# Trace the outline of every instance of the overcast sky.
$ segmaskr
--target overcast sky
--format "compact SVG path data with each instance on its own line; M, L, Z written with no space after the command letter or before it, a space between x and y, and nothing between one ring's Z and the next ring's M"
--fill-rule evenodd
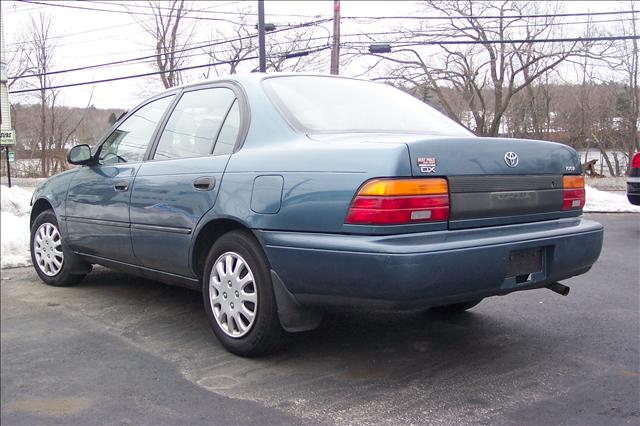
M17 47L16 42L24 37L28 21L32 15L43 12L50 16L53 24L52 33L55 37L56 47L53 69L65 69L126 59L153 53L153 41L128 14L81 10L4 0L0 2L4 21L4 33L7 58ZM85 106L89 100L97 107L104 108L110 107L128 109L143 99L163 89L158 76L152 78L127 80L61 89L62 104L73 106ZM333 0L318 1L267 1L265 8L267 15L266 21L282 25L299 23L315 19L315 16L330 17L333 9ZM419 3L406 1L354 1L342 0L341 12L343 16L370 16L413 15L421 9ZM65 84L110 78L154 71L151 64L130 64L68 73L55 77L54 84ZM211 14L216 11L231 12L242 10L256 10L257 1L209 1L194 3L194 10L209 10L196 16L219 16L234 20L237 16ZM400 23L391 21L355 21L345 20L342 27L342 34L367 33L387 30ZM563 2L564 12L607 11L619 10L621 6L618 2L598 1ZM228 32L229 26L213 21L198 21L198 32L190 43L208 40L208 34L218 29ZM125 10L121 7L100 2L80 2L65 1L60 4L120 10ZM342 70L346 74L354 75L362 72L362 67L352 65ZM193 65L207 62L207 56L191 57L189 64ZM331 22L318 35L329 34ZM199 78L200 73L195 72L189 76L192 81ZM25 100L14 94L11 101ZM131 10L142 11L146 9L131 6Z

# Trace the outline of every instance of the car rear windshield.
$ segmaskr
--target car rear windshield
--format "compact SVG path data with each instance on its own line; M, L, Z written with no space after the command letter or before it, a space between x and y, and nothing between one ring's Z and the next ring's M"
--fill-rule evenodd
M318 76L283 76L265 79L264 83L267 91L277 105L292 124L301 130L311 134L320 133L364 132L368 133L383 132L387 133L406 132L442 136L473 136L471 132L428 105L400 90L385 84L352 79Z

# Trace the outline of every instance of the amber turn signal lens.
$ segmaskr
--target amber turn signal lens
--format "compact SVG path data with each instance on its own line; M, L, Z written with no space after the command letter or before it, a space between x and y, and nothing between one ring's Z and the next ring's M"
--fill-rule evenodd
M586 201L584 183L584 176L566 175L563 178L563 205L562 210L578 210L583 208Z
M566 189L580 189L584 188L584 176L566 175L563 178L563 188Z
M361 196L398 196L421 195L444 194L448 194L448 185L446 180L441 178L424 178L422 179L377 179L367 182L357 194Z

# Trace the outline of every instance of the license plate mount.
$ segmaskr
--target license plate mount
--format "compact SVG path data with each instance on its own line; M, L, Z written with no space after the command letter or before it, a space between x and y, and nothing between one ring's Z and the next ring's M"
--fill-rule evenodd
M510 252L508 260L506 273L506 277L515 277L527 274L531 274L542 271L543 267L543 248L535 248L531 249L517 250Z

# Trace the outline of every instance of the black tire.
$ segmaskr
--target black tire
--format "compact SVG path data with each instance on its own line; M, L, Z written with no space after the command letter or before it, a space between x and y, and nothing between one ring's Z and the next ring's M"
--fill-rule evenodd
M31 257L34 268L40 279L48 285L60 287L72 286L80 282L87 274L74 274L70 272L70 267L74 254L69 250L64 242L60 238L62 253L63 253L62 266L58 272L54 275L47 275L41 268L37 260L34 245L37 231L42 225L47 224L53 225L59 233L58 221L53 210L46 210L38 215L31 228L30 245Z
M225 234L217 240L210 251L205 264L203 278L203 299L206 311L212 330L218 339L227 350L237 355L245 357L253 357L266 355L274 352L281 346L285 338L285 333L279 322L276 303L270 273L270 267L261 247L251 233L241 230L236 230ZM244 335L237 337L230 336L217 321L212 304L210 282L213 268L222 255L230 252L238 255L244 260L253 276L254 287L250 290L257 292L257 304L253 306L255 310L255 316ZM227 327L231 327L232 331L240 331L234 320L232 325L227 324L230 318L226 317ZM225 320L221 318L222 324L225 324ZM236 301L237 307L242 305Z
M474 307L480 303L483 299L476 300L446 305L438 306L430 308L431 311L442 314L458 314L468 310Z

